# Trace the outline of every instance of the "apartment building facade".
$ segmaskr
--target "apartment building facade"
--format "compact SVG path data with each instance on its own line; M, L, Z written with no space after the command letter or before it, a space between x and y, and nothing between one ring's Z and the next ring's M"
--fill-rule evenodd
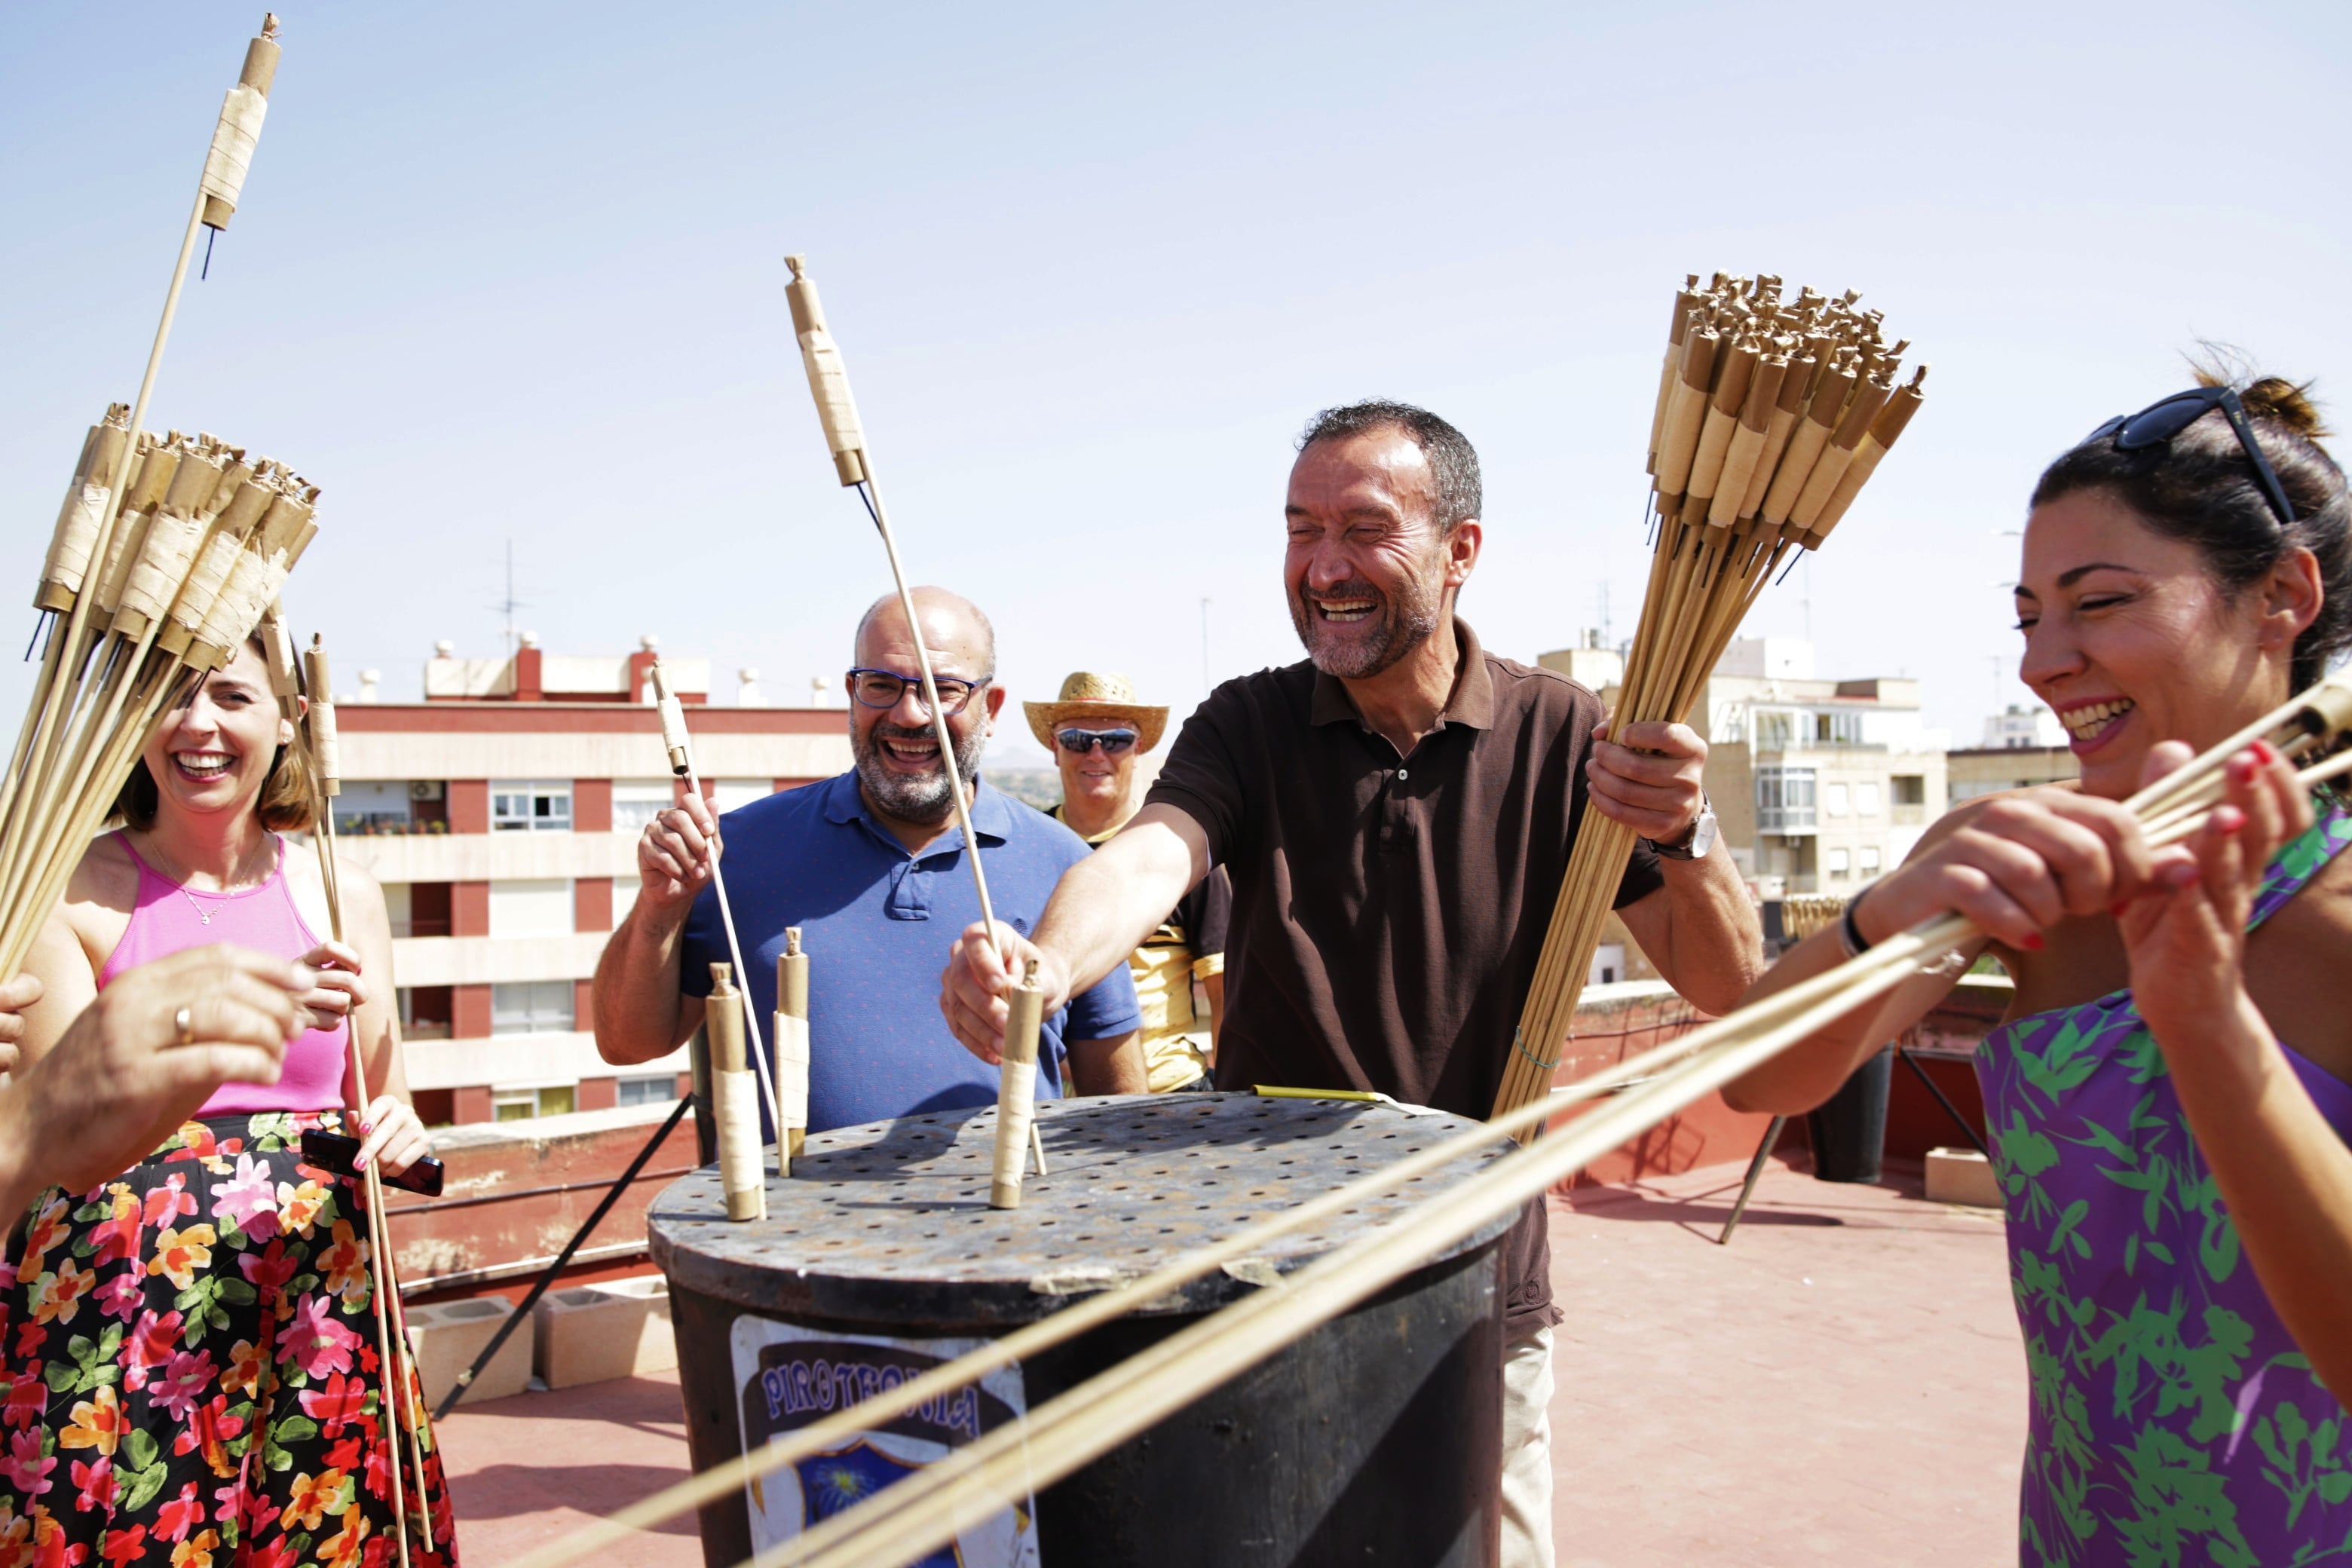
M1710 745L1706 785L1728 849L1760 900L1768 904L1790 894L1852 892L1900 862L1948 801L1947 734L1926 725L1918 681L1904 679L1817 679L1811 645L1800 639L1749 638L1735 641L1709 679L1690 721ZM1622 657L1588 633L1577 647L1542 655L1538 663L1579 680L1615 703ZM1594 964L1591 984L1651 976L1638 952L1613 926Z
M1917 681L1905 679L1816 679L1811 645L1800 639L1755 638L1735 641L1710 678L1690 721L1710 745L1705 783L1726 845L1759 902L1768 908L1790 894L1849 894L1899 863L1947 802L1946 733L1926 726ZM1614 706L1622 675L1622 656L1589 632L1575 647L1543 654L1538 664L1575 679ZM1589 985L1655 978L1655 972L1612 915L1587 977Z
M1948 733L1927 726L1917 680L1899 678L1816 679L1811 645L1798 639L1756 638L1736 641L1710 679L1697 714L1710 744L1707 787L1735 858L1766 902L1789 894L1848 894L1900 863L1946 803Z
M344 785L334 805L341 855L382 881L394 930L394 960L410 1084L425 1121L436 1124L508 1120L677 1098L688 1069L684 1052L621 1073L600 1061L590 1031L592 974L605 941L635 898L635 845L644 824L675 797L648 684L656 650L649 637L636 653L607 658L556 658L527 642L509 659L457 659L445 643L426 667L424 703L348 702L338 707ZM720 811L846 770L851 759L841 710L709 705L708 660L664 659L665 672L685 703L703 792Z
M1979 795L2077 779L2081 772L2063 729L2048 708L2011 705L2005 713L1987 717L1980 746L1953 751L1948 756L1948 804L1954 806Z

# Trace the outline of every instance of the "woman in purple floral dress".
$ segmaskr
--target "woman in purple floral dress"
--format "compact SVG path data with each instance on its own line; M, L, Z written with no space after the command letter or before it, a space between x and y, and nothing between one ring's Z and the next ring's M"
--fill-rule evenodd
M0 1568L168 1563L174 1568L394 1563L396 1520L364 1203L356 1183L301 1163L302 1131L342 1125L342 1105L363 1104L362 1156L397 1173L428 1148L405 1093L390 983L390 931L380 887L355 868L345 868L341 894L352 945L320 942L324 900L312 858L293 853L278 831L309 826L309 788L256 646L248 645L152 740L117 807L125 826L92 845L28 964L46 990L26 1015L25 1056L36 1062L103 986L135 964L223 941L323 970L304 1004L319 1024L289 1045L276 1085L225 1085L184 1125L154 1129L152 1154L90 1191L49 1190L15 1216L0 1260ZM404 1466L410 1564L454 1563L451 1512L436 1454L428 1458L423 1500ZM356 1032L368 1079L363 1095L348 1081L347 1028Z
M2235 390L2208 383L2101 427L2047 469L2034 493L2017 595L2025 679L2062 720L2082 768L2081 788L2024 791L1953 812L1930 830L1900 870L1856 895L1843 922L1786 957L1757 991L1775 991L1933 915L1965 912L2017 984L2010 1014L1978 1051L2031 1387L2030 1436L2021 1487L2020 1557L2026 1563L2285 1565L2352 1559L2352 1011L2343 1005L2352 934L2352 815L2336 796L2307 797L2273 749L2258 743L2229 763L2226 803L2190 844L2152 850L2118 802L2313 685L2352 640L2352 501L2301 389L2272 379ZM1822 1101L1870 1051L1921 1018L1954 984L1944 972L1864 1007L1731 1088L1746 1108L1793 1112Z

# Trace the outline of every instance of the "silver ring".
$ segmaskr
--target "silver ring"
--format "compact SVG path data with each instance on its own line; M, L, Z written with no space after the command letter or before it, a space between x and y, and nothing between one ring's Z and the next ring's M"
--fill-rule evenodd
M176 1009L173 1018L178 1045L184 1047L194 1043L194 1030L191 1006L184 1005Z

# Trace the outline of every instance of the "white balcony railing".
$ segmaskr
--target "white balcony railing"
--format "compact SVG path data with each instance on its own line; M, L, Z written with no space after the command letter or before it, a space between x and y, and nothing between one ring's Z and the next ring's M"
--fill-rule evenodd
M394 968L399 985L415 987L581 979L592 974L610 932L576 932L532 937L435 937L394 938Z
M338 856L362 867L383 883L635 877L637 832L516 832L451 835L369 836L338 839Z

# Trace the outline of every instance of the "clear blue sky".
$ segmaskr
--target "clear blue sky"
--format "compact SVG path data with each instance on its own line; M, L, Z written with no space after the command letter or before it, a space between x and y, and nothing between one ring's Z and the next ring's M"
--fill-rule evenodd
M1640 598L1643 443L1671 290L1685 271L1721 268L1863 292L1933 366L1928 405L1816 565L1771 596L1750 629L1813 633L1825 673L1923 676L1933 718L1969 742L1994 699L2020 700L2006 595L2023 497L2041 464L2097 421L2186 384L2180 354L2200 337L2230 341L2352 414L2352 342L2330 304L2347 270L2347 18L2344 6L1640 6L306 5L282 8L286 53L243 208L184 306L150 424L204 429L291 462L323 487L322 533L288 596L299 629L325 629L341 670L381 667L387 697L413 696L433 640L497 653L504 542L514 540L525 625L553 652L617 652L654 630L672 651L760 667L772 701L844 668L854 614L888 581L856 500L833 484L789 331L782 255L813 258L912 568L991 610L1016 701L1080 667L1122 670L1182 713L1202 694L1202 598L1214 678L1298 657L1279 590L1280 502L1293 435L1316 407L1375 393L1426 404L1462 426L1483 453L1489 548L1462 607L1493 647L1528 659L1596 622L1605 584L1621 637ZM262 7L205 2L12 10L0 69L10 217L0 238L0 498L13 519L5 574L28 595L83 426L134 387L215 113Z

